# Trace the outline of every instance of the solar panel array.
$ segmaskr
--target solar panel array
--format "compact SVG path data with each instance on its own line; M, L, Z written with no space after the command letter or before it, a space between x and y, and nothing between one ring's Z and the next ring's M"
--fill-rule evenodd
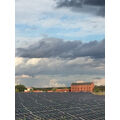
M105 97L103 96L94 95L90 93L85 93L79 92L81 93L75 93L69 92L67 93L16 93L15 102L16 100L15 107L16 107L15 112L16 112L15 114L16 120L105 120Z

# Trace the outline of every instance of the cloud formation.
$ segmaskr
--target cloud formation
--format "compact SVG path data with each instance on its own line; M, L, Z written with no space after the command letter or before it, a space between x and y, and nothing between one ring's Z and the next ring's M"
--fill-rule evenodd
M52 58L28 58L30 59L23 58L23 62L20 64L16 66L16 76L22 76L23 78L23 74L34 77L34 76L41 75L60 75L64 76L73 75L83 75L81 74L88 75L99 75L104 74L104 59L93 59L89 57L81 57L73 59L68 59ZM33 64L32 65L30 61L38 61ZM20 61L18 60L22 58L16 58L16 61Z
M51 79L48 86L45 87L65 87L65 84L58 83L56 79L52 79L52 81Z
M105 0L56 0L57 4L57 8L62 8L63 7L70 8L72 11L81 12L91 13L99 16L105 16Z
M16 15L15 14L16 20L16 47L19 46L25 46L29 45L27 43L31 44L31 43L35 42L36 37L39 38L43 38L42 35L45 34L50 37L60 38L70 40L81 40L86 41L103 39L104 37L104 17L100 17L99 18L100 14L104 14L104 10L102 8L102 3L98 3L102 0L95 0L94 2L90 2L93 0L89 0L85 2L86 5L82 5L82 9L81 7L58 7L61 9L56 8L56 3L58 6L58 1L53 0L35 0L33 3L33 0L16 0L16 7L15 11ZM93 15L94 14L99 14L99 16ZM61 0L59 1L61 4L62 0ZM68 3L71 0L67 0ZM76 3L76 0L72 1ZM22 38L24 39L22 41L21 37ZM92 5L89 4L94 4ZM73 11L78 11L76 12ZM93 13L91 14L88 13Z
M83 81L90 81L97 77L104 78L104 71L105 41L103 40L104 36L104 25L105 5L104 0L35 0L33 3L33 0L16 0L16 82L28 86L45 87L46 85L51 86L58 86L63 85L70 86L71 83L82 80ZM73 40L71 41L64 41L66 40ZM56 39L60 37L62 39Z
M57 86L71 86L69 85L73 82L79 81L80 83L81 79L83 81L90 81L98 79L94 82L100 82L98 81L102 78L104 78L104 58L99 59L95 59L88 57L81 57L73 59L52 58L26 58L16 57L16 79L16 84L20 83L25 85L29 87L32 86L36 87L40 87ZM22 62L19 62L19 64L17 64L18 62L17 61L21 61L22 59ZM54 82L54 86L53 84Z
M24 79L25 77L25 79L27 78L31 78L31 76L27 75L26 75L22 74L24 75L16 76L16 79L20 79L20 78Z
M73 59L73 58L89 56L95 58L104 58L105 54L105 42L104 40L97 42L99 41L92 41L88 43L84 43L80 41L63 41L62 39L48 38L47 39L43 39L36 43L25 48L17 48L16 55L16 56L28 58L52 58L56 57L63 58L68 58Z

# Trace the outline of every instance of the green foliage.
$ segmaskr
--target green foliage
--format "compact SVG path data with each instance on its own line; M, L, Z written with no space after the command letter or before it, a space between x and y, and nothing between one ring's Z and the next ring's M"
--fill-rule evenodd
M19 89L15 88L15 92L19 92Z
M105 86L95 86L93 91L96 92L105 92Z
M53 90L55 92L57 88L52 88L52 92Z
M15 88L15 92L22 92L27 88L23 85L16 85Z

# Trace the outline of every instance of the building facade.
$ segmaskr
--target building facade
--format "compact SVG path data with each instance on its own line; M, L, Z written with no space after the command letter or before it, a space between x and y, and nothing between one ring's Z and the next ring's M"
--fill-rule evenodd
M67 89L56 89L55 93L56 92L70 92L69 89L65 88Z
M71 92L93 92L94 87L94 83L92 82L87 82L83 83L72 83L71 86Z

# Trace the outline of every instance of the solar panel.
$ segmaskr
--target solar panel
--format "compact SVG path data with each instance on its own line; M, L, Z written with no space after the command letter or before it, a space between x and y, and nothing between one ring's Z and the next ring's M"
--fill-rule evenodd
M90 93L73 93L70 92L66 93L16 93L15 100L16 101L15 106L15 116L16 120L104 120L105 118L105 96L102 96L94 95Z

